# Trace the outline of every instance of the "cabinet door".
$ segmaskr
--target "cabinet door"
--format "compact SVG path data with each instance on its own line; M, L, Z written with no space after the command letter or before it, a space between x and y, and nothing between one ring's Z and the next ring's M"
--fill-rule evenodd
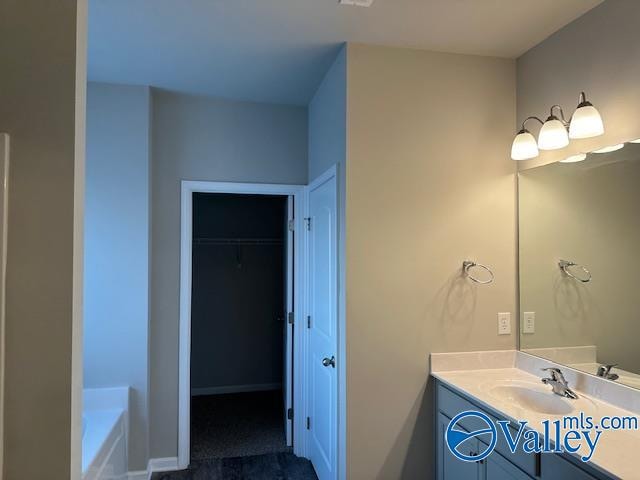
M542 454L541 465L542 478L545 480L565 480L569 479L574 480L596 480L596 477L583 470L556 454Z
M450 451L445 442L445 432L450 420L449 418L439 413L437 423L437 480L479 480L482 466L479 462L465 462L455 457ZM478 451L478 443L476 439L472 438L467 441L464 446L469 452Z
M484 480L531 480L531 477L494 451L484 461L486 467Z

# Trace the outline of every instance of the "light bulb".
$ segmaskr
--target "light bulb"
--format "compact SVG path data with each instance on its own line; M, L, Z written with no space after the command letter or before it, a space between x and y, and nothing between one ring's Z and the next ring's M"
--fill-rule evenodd
M560 163L573 163L580 162L586 159L587 155L585 153L582 153L578 154L572 155L562 160L560 160Z
M571 119L569 130L569 137L572 139L581 139L595 137L604 134L604 128L602 119L598 111L591 103L586 100L584 92L582 92L579 104Z
M569 134L570 138L575 139L581 139L595 137L604 134L604 126L600 115L596 108L592 106L582 106L575 111L572 117L570 125Z
M514 160L525 160L537 157L539 153L536 141L533 135L527 129L522 129L517 134L513 142L511 152L511 158Z
M569 139L566 128L562 122L558 118L552 115L547 118L540 131L538 141L538 147L542 150L554 150L566 147L569 143Z

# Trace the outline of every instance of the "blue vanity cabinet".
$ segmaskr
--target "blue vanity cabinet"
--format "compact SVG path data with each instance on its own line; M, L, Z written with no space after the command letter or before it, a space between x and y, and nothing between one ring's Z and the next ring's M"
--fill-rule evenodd
M436 476L437 480L570 480L610 480L612 479L591 467L565 455L555 454L528 454L520 449L513 454L508 447L503 435L499 434L495 450L484 460L477 462L464 462L455 457L449 450L445 442L445 433L451 418L464 411L476 411L483 412L495 421L501 418L499 413L478 405L474 400L445 385L441 381L436 381ZM463 443L465 455L474 451L485 451L487 447L480 439L472 438ZM462 421L456 426L466 431L474 431L484 427Z
M531 477L500 455L494 451L493 453L486 458L484 462L486 465L483 480L530 480L533 478L540 478L538 477Z
M464 462L454 456L444 442L445 432L450 420L446 415L438 412L437 425L437 432L438 438L443 439L437 443L437 480L531 480L531 478L495 451L485 459L477 462ZM487 448L483 443L476 439L470 439L464 443L463 454L472 455Z
M447 479L476 479L480 480L484 477L481 476L483 464L480 462L463 462L456 458L445 445L444 440L438 443L436 466L437 464L437 478L442 480ZM440 413L439 412L437 420L437 432L438 438L444 439L445 431L451 419ZM478 440L474 439L469 439L465 444L465 448L469 450L468 455L474 451L478 452Z
M544 480L593 480L597 478L571 462L558 455L543 455L542 460L542 467L545 473Z

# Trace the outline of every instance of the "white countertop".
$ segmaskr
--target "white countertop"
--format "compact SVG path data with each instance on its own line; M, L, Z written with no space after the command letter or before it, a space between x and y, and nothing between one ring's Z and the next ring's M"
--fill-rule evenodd
M541 414L521 407L492 391L494 387L508 385L522 386L549 395L554 395L549 387L541 383L542 374L537 376L515 367L505 368L490 368L444 371L432 371L432 375L454 389L462 392L482 405L501 414L506 418L514 421L527 420L529 427L543 434L542 420L552 420L562 418L562 415ZM625 479L640 479L640 469L638 465L638 449L640 445L640 431L611 431L605 430L602 434L591 459L588 464L608 474ZM615 406L605 401L576 390L580 398L576 400L559 398L563 401L571 403L575 410L568 415L574 416L582 412L593 417L594 422L600 422L603 416L636 416L635 413ZM581 456L586 454L586 450L581 449L574 455Z

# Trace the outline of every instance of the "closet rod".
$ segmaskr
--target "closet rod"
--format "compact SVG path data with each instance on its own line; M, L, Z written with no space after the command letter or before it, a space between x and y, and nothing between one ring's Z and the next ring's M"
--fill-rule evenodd
M193 244L198 245L283 245L284 243L283 239L273 238L225 238L203 237L197 237L193 239Z

